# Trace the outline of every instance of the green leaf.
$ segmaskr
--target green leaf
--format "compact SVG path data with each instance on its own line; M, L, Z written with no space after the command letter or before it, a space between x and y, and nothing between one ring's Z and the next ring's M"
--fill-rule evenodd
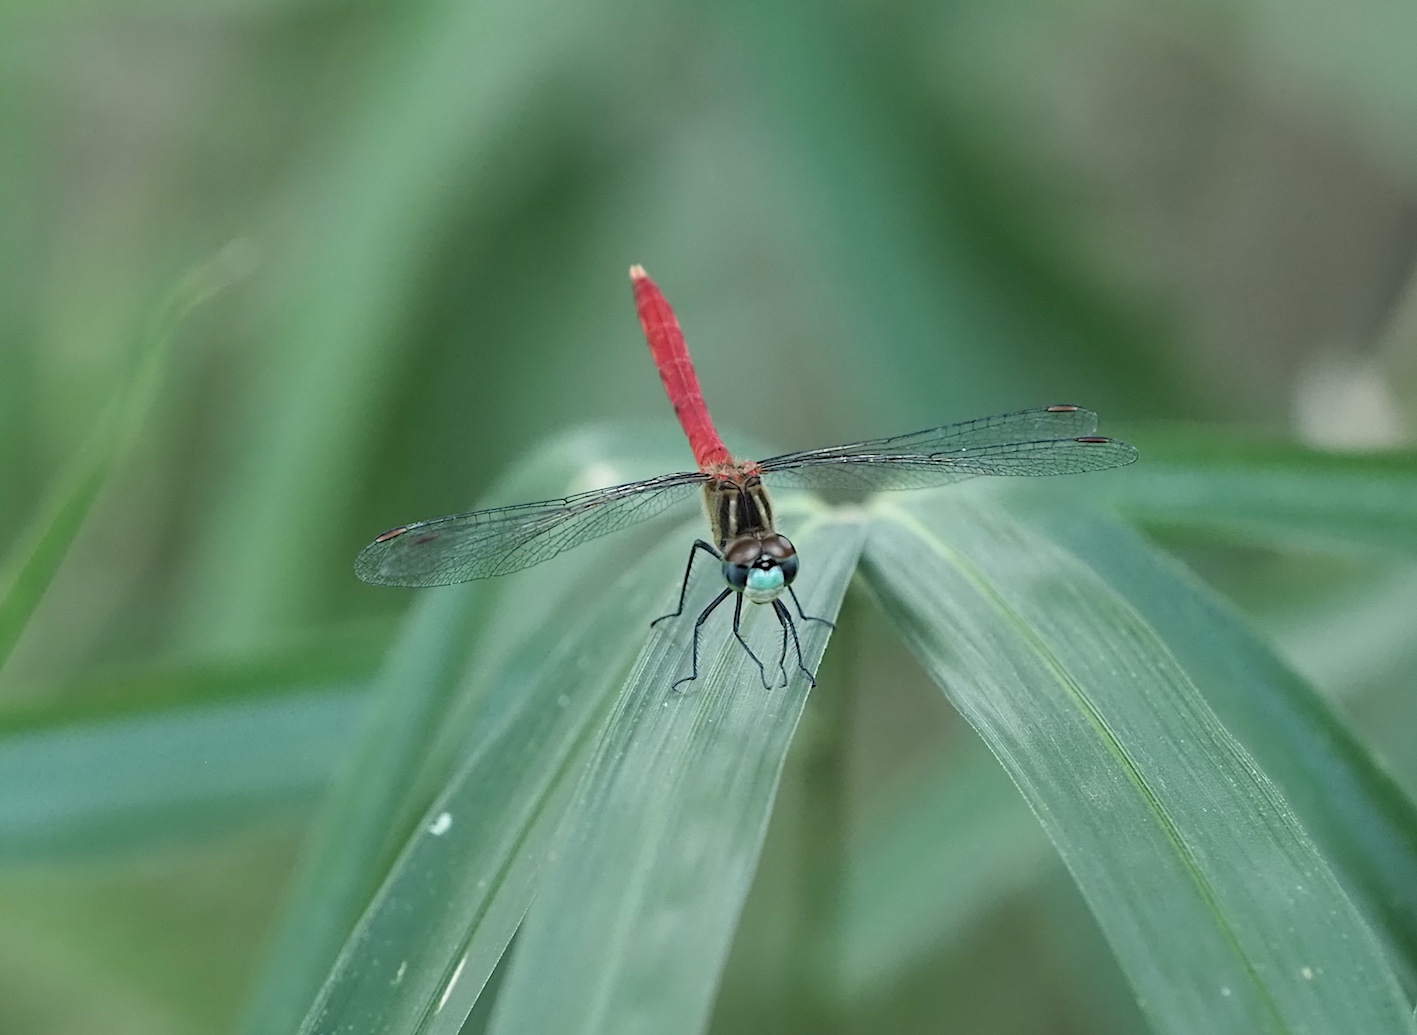
M555 654L549 663L542 634L570 611L595 616L610 566L618 566L621 553L639 548L633 538L595 543L517 578L424 591L376 683L374 697L357 744L323 814L261 984L245 1018L248 1032L295 1029L347 938L384 952L400 935L386 935L378 924L390 919L400 931L409 914L417 916L419 940L456 913L440 900L426 913L407 905L437 885L423 862L404 863L353 937L349 932L389 873L389 865L413 818L428 805L418 794L431 768L437 785L445 784L458 757L471 753L475 776L465 795L501 794L514 803L537 793L536 776L557 763L528 745L548 716L561 715L560 695L587 658ZM577 431L550 442L512 470L494 494L497 498L534 499L562 494L586 481L613 483L665 462L640 431ZM321 1016L371 1015L364 982L372 965L357 947L347 947L322 996ZM487 736L499 728L518 762L499 755L490 774L481 769L491 748L463 742L469 730ZM497 823L480 798L469 804L448 789L439 808ZM418 965L399 994L406 997L430 971ZM454 837L434 843L444 847L483 827L464 821ZM638 615L623 628L642 638L647 618ZM381 1010L396 1017L404 1000L392 996ZM541 694L527 689L528 673L540 679ZM478 850L495 853L501 847L491 836ZM457 744L453 753L438 750L440 736ZM451 876L463 876L468 860L459 858ZM612 648L620 642L602 628L599 634ZM399 959L418 962L411 946ZM442 760L442 772L430 764L430 756Z
M1180 565L1153 548L1130 528L1093 514L1054 514L1041 518L1047 533L1083 560L1135 608L1165 642L1230 733L1237 737L1281 791L1375 927L1394 942L1407 978L1417 978L1417 809L1323 698L1284 665L1248 628L1246 622Z
M480 731L464 763L435 801L349 940L301 1031L414 1032L446 1024L457 1030L521 919L532 893L546 847L626 665L646 636L648 622L663 602L666 578L679 551L666 542L623 576L595 607L581 590L580 622L560 630L553 650L534 634L507 661L481 701L470 728Z
M424 594L378 679L344 777L335 787L313 838L313 850L304 862L262 980L248 1008L245 1031L260 1032L292 1027L299 1019L358 914L380 880L391 818L397 813L421 749L442 712L468 650L468 634L481 586L463 586Z
M734 928L752 877L787 749L806 700L807 680L797 671L786 688L762 689L756 665L732 638L724 615L705 639L700 679L684 693L671 693L667 687L687 669L690 622L648 646L634 669L578 792L499 995L491 1032L697 1033L706 1022ZM835 615L855 564L862 531L858 522L825 519L801 526L794 538L812 573L800 593L807 614ZM744 623L744 635L770 660L777 649L777 624L767 609L752 608ZM815 668L827 643L827 626L798 620L805 664Z
M137 347L134 374L97 421L88 438L51 486L29 526L23 532L0 573L0 669L5 664L114 467L135 440L146 419L157 393L175 333L185 315L246 271L251 259L244 248L235 244L184 276L157 308Z
M1109 501L1130 518L1163 528L1195 529L1270 546L1287 543L1350 550L1356 545L1417 553L1417 453L1405 451L1365 454L1331 453L1290 443L1211 430L1177 428L1128 431L1125 437L1140 448L1142 460L1119 475L1092 479L1092 497Z
M1272 784L1225 731L1160 638L1124 599L1078 561L1013 521L1006 513L957 495L878 503L865 557L866 579L915 651L1005 765L1031 805L1087 899L1154 1026L1167 1033L1412 1032L1409 1010L1379 945Z
M155 840L219 830L273 809L308 803L326 784L346 746L365 693L359 688L327 688L163 708L117 717L14 730L0 734L0 865L32 863L152 844Z

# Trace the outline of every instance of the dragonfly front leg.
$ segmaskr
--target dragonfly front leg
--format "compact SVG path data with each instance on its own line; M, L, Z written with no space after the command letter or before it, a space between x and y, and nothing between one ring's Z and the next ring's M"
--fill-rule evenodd
M722 559L717 549L707 542L702 540L696 540L691 549L690 555L683 579L677 607L675 611L661 616L650 623L652 627L660 622L669 618L677 617L682 614L688 585L697 554L701 549L717 559ZM720 603L723 598L721 596L710 608Z
M757 665L760 671L760 678L765 689L772 689L767 680L765 667L762 662L752 650L741 634L740 626L743 598L739 593L735 607L733 623L733 632L747 654Z
M779 622L782 627L782 638L778 665L782 680L781 686L786 687L789 681L789 678L785 668L785 663L788 644L788 631L786 623Z
M674 682L671 686L671 692L677 690L680 685L697 679L699 637L702 626L715 609L734 591L730 589L725 589L709 604L696 620L693 632L691 660L691 675Z
M790 632L796 651L799 669L808 677L812 688L818 686L814 675L806 666L795 624L786 606L779 600L773 600L773 607L784 628Z

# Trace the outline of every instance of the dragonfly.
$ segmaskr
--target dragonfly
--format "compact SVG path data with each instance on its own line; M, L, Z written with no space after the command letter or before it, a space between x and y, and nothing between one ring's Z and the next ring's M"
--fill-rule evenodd
M732 596L734 637L757 665L764 687L769 688L768 669L741 634L743 602L771 606L783 631L776 669L786 686L789 639L795 648L797 667L815 688L817 678L804 661L795 619L833 625L828 619L806 614L793 586L801 568L795 546L776 529L768 487L876 491L933 487L975 476L1052 476L1117 468L1136 460L1135 447L1097 434L1097 414L1075 405L1052 405L961 422L901 435L784 454L761 460L738 460L728 450L712 422L677 316L655 283L638 264L629 270L638 314L655 363L693 453L698 468L589 491L557 499L473 511L395 527L377 536L356 558L355 574L368 583L412 587L442 586L508 574L539 564L569 549L652 518L698 494L703 500L711 535L691 546L675 609L650 624L681 617L698 556L706 554L718 561L725 586L697 616L693 629L690 674L672 683L674 690L699 678L699 634L711 615ZM797 616L783 602L790 598Z

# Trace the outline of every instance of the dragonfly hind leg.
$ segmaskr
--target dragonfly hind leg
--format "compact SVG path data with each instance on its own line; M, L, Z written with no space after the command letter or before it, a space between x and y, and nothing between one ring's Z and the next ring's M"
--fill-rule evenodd
M702 626L713 612L733 591L729 589L725 589L709 604L696 620L693 632L691 658L691 675L675 681L671 686L671 691L676 691L680 685L697 680L699 638Z
M799 670L808 677L811 687L815 688L817 684L814 673L806 667L795 623L788 608L779 599L772 602L776 614L785 631L789 632L796 650ZM826 621L822 619L814 619L820 621Z
M710 544L703 540L696 540L692 547L681 585L678 603L675 611L661 616L650 623L652 627L660 622L670 618L678 617L682 614L688 585L692 572L693 565L699 551L703 550L721 561L721 554ZM721 602L721 597L709 609Z

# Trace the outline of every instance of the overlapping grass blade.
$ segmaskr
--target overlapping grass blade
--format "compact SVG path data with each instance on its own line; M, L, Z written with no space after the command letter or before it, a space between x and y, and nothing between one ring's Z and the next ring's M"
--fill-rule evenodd
M1158 1033L1271 1033L1347 1031L1412 1033L1408 1006L1375 938L1273 785L1225 731L1163 641L1125 599L1074 557L1018 525L1002 509L971 502L963 494L877 504L864 561L868 581L909 642L1018 783L1085 895Z
M1406 976L1417 980L1417 809L1324 699L1288 668L1249 630L1246 623L1195 578L1124 525L1091 513L1053 514L1039 517L1047 533L1083 560L1134 607L1165 642L1230 733L1236 736L1279 788L1375 927L1393 943Z
M553 647L533 636L511 655L472 719L470 753L437 799L346 946L302 1032L410 1032L458 1030L523 915L532 894L545 849L628 664L648 634L648 623L662 606L682 544L667 538L607 590L602 583L593 601L582 591L579 620L560 626Z
M469 649L469 635L482 587L472 584L424 594L374 686L354 751L345 756L343 778L335 785L321 817L265 971L249 1009L245 1029L254 1033L291 1027L298 1022L354 921L382 877L392 824L406 793L408 776L416 770L421 749L445 709Z
M527 738L551 735L539 729L536 707L557 715L559 693L521 694L528 672L539 672L543 687L558 687L574 677L575 667L559 656L560 668L548 664L542 633L572 611L594 613L606 579L634 543L609 541L591 545L519 578L423 592L375 687L375 696L361 737L328 804L261 986L246 1017L247 1031L293 1030L300 1022L360 914L382 881L414 818L428 803L419 793L429 779L442 786L469 730L490 740L500 731L511 751L525 750ZM511 471L492 495L498 499L536 499L565 493L587 479L597 484L626 480L667 461L641 432L611 429L572 432L549 443ZM532 795L535 783L560 764L550 756L522 758L515 767L502 758L489 780L480 770L472 791L518 800L520 778ZM345 948L343 970L325 990L329 1010L335 1010L352 995L369 962L357 948ZM618 624L598 630L607 644L629 635L643 636L644 621L620 615ZM499 690L513 698L490 716L483 698ZM398 911L409 908L398 889L383 896ZM436 751L440 737L457 745L451 753ZM432 883L416 864L412 883ZM410 988L427 975L421 968L410 975ZM462 804L459 814L477 814L482 807ZM498 830L495 816L487 816L488 827ZM467 679L469 661L479 678ZM430 755L440 759L443 767L430 766ZM486 755L486 743L471 748Z
M796 672L786 688L762 689L757 667L730 636L727 617L705 638L701 678L684 694L671 694L667 688L686 666L689 629L682 625L671 640L651 643L636 666L579 790L532 911L526 920L492 1020L493 1033L695 1033L705 1025L732 934L758 855L786 750L806 699L806 678ZM855 563L862 531L858 522L823 519L799 528L794 538L805 560L800 593L806 612L834 616ZM774 666L778 625L764 607L744 619L745 634ZM823 624L798 621L807 666L816 667L829 632Z

